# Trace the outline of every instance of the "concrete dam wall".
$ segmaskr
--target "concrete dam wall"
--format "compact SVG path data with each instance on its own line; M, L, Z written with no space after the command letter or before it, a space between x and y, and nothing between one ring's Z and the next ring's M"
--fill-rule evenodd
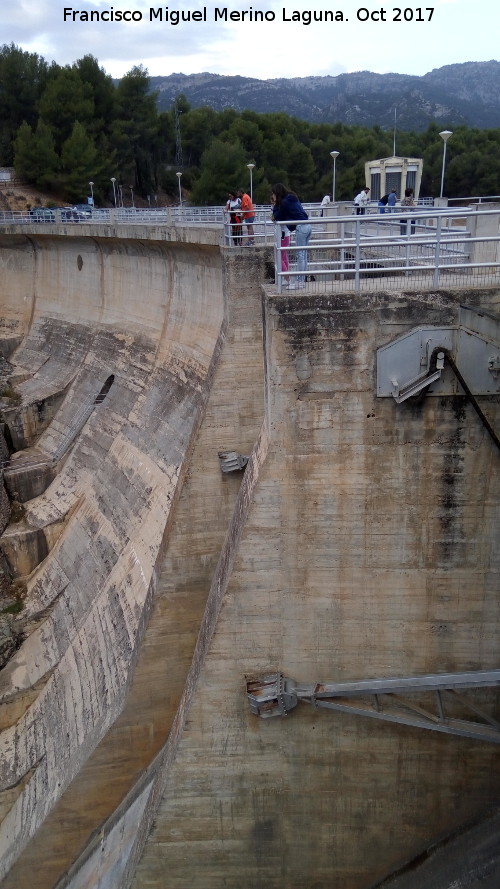
M418 292L278 296L266 279L268 260L263 251L224 249L216 231L101 232L82 225L76 233L5 232L0 241L3 371L9 382L1 403L5 435L13 453L3 472L11 513L1 539L5 603L14 590L23 607L13 622L18 644L0 671L0 886L7 889L29 884L39 889L210 889L240 885L246 889L369 889L409 864L430 848L472 823L471 862L498 805L500 781L498 745L301 705L285 719L258 720L248 709L246 679L278 671L303 683L498 668L498 450L464 395L424 396L401 404L376 396L375 350L418 325L455 325L461 303L498 313L500 290ZM235 451L250 457L245 472L221 473L218 451ZM497 692L485 688L475 703L498 719ZM498 396L479 399L494 429L500 427ZM489 848L489 877L499 880L498 857ZM460 870L463 886L474 886L467 860ZM452 878L435 872L435 889L445 889Z

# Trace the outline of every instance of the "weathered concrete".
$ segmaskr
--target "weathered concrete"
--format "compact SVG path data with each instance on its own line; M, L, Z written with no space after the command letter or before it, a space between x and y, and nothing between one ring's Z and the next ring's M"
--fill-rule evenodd
M198 507L198 518L189 507L191 538L182 532L186 578L189 562L205 579L205 591L199 581L198 606L191 600L186 613L184 597L167 617L166 633L173 638L172 668L169 674L172 700L166 711L162 685L152 696L154 707L145 695L143 682L132 695L133 705L123 716L122 728L117 724L91 758L81 784L76 776L61 803L64 812L61 829L49 817L37 836L42 838L41 849L35 840L10 871L2 885L13 885L36 874L38 885L52 885L57 876L71 864L71 848L77 853L90 834L114 806L165 740L183 689L206 598L206 580L217 557L240 478L221 479L216 450L235 447L250 451L262 421L263 360L259 339L261 335L261 290L256 279L251 300L247 289L230 309L233 333L227 342L217 367L213 391L200 436L203 443L199 459L199 473L194 482L205 506ZM68 527L40 569L30 579L25 613L36 621L45 618L2 674L4 706L9 706L23 692L50 675L42 693L52 684L52 676L70 627L66 616L69 603L76 601L69 588L78 583L82 628L69 632L71 650L78 641L79 631L87 638L86 613L99 593L100 580L92 561L85 567L89 535L82 536L80 500L74 506L74 484L79 484L78 496L90 500L97 485L107 482L105 494L113 521L115 511L122 525L118 530L126 542L133 527L143 522L139 537L147 536L152 559L158 553L153 536L158 525L161 534L168 523L170 509L160 511L146 501L142 515L137 500L138 484L133 475L127 485L117 485L117 470L93 462L92 451L115 445L111 429L103 441L104 420L92 429L90 441L86 430L46 495L26 507L29 526L47 529L47 521L55 522L67 516ZM167 292L172 278L171 257L153 244L149 253L143 252L153 274L167 274L165 318L159 324L159 344L155 346L158 367L147 368L149 360L147 348L131 362L130 377L140 362L145 365L144 382L137 390L149 392L148 419L132 417L128 436L143 427L140 461L145 462L149 451L169 447L182 457L183 414L196 423L196 404L183 411L181 390L175 391L175 397L161 404L157 393L162 381L160 373L173 351L186 393L192 398L192 385L185 356L187 341L209 333L212 314L218 319L220 332L212 344L219 351L226 322L226 298L222 284L222 265L219 252L207 258L208 269L196 265L196 257L190 256L193 291L180 295ZM57 417L37 443L38 453L54 454L75 412L74 403L88 397L89 366L96 358L87 354L83 367L73 386ZM101 345L100 355L109 361L105 371L116 370L115 341L130 351L121 360L124 364L138 338L131 325L122 336L118 331L106 341L105 332L96 325L96 338ZM103 760L111 763L123 746L124 733L135 736L128 765L114 783L107 779L105 793L102 787ZM110 680L122 697L135 662L135 653L119 669L106 651ZM89 425L99 416L116 425L114 418L121 380L116 378L103 404L99 406ZM156 726L150 738L137 721L141 707ZM80 330L69 324L66 334L57 322L43 323L51 333L55 324L66 338L79 338ZM90 458L96 474L90 473L84 482L77 478L83 462ZM200 399L207 400L215 362L205 385L202 378L199 387ZM215 513L211 521L211 540L207 537L206 504L212 501ZM213 461L207 486L207 447ZM120 536L115 536L115 557L120 561ZM105 590L98 603L99 610L107 609ZM184 335L180 322L185 313L188 327ZM33 702L29 702L26 718L33 718ZM224 274L229 281L233 275L230 262ZM156 650L152 669L157 673L159 662ZM72 578L68 578L71 560L76 560ZM228 399L228 392L238 389L239 397ZM109 515L103 530L110 537ZM129 288L137 288L137 270ZM157 427L156 435L147 434L152 424ZM74 604L71 608L71 625L75 624ZM219 501L218 508L211 498L214 491ZM151 675L144 680L151 692ZM123 642L115 653L122 658ZM138 620L145 622L145 615L138 611ZM135 244L129 248L135 261ZM130 568L125 560L125 578ZM107 569L118 573L113 563ZM101 693L94 684L93 695ZM219 267L218 278L211 270ZM59 818L56 805L53 818ZM255 275L254 264L248 271ZM14 731L19 732L19 718ZM173 324L179 328L172 334ZM167 379L168 390L173 383ZM181 279L180 286L189 284ZM24 352L18 352L20 362Z
M65 520L66 527L46 560L30 579L25 614L46 616L1 674L0 699L8 702L50 676L24 715L2 734L1 786L14 787L31 768L34 774L0 825L3 873L5 873L122 708L155 587L155 566L186 453L199 420L223 331L224 303L220 254L197 246L169 249L135 243L126 248L109 242L56 240L50 244L41 237L30 254L36 270L29 328L17 353L9 357L19 375L27 378L18 388L24 399L38 399L71 383L64 405L37 445L49 457L56 450L93 379L97 393L111 372L116 380L103 405L94 412L50 489L27 508L27 523L34 531ZM23 244L12 249L9 267L27 263L26 248ZM24 750L11 756L25 732ZM28 821L21 815L27 804L31 813Z
M498 454L470 408L459 400L430 398L402 406L375 397L374 349L419 322L440 323L456 320L457 294L373 294L368 298L269 298L266 327L270 442L217 623L173 764L165 771L161 801L132 886L165 887L164 866L168 867L168 888L235 886L365 888L499 797L499 752L495 747L335 714L301 711L284 720L260 721L250 716L244 693L244 678L278 669L302 681L399 675L496 666L498 662ZM496 399L483 400L497 429L500 416ZM490 307L498 306L498 292L481 295Z
M381 883L373 889L497 889L500 884L500 814L497 808L476 823L469 824L463 829L433 845L397 873Z
M460 300L499 311L499 290L481 292L278 298L270 288L260 309L265 259L252 251L221 252L217 244L106 239L87 240L37 236L31 259L45 274L29 276L24 242L13 238L9 269L18 264L22 281L38 281L29 319L11 312L21 344L9 359L17 370L23 402L65 391L58 413L36 439L36 451L49 458L60 451L80 406L114 374L113 384L76 439L47 491L26 506L27 528L54 532L50 553L27 580L26 611L34 630L0 675L3 762L0 768L6 815L0 826L4 889L70 887L74 889L209 889L221 886L366 889L499 799L499 752L495 747L338 714L301 710L284 720L259 721L248 712L244 678L277 669L303 681L498 667L498 454L464 399L426 398L402 405L375 397L375 349L418 323L453 323ZM222 476L217 459L219 449L253 453L244 475ZM480 400L497 429L500 411L495 398ZM136 293L148 293L147 305L138 307ZM52 293L42 283L50 271Z

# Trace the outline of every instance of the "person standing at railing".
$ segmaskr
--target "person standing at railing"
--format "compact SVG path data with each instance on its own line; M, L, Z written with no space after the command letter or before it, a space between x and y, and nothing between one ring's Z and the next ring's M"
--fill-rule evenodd
M354 203L356 210L356 215L364 215L369 202L369 194L370 188L365 186L358 194L354 199Z
M381 214L385 214L387 204L388 204L389 195L387 194L380 198L378 202L379 212Z
M320 209L320 214L319 214L322 218L325 214L325 210L327 206L331 203L331 198L329 193L328 193L326 194L325 194L321 202Z
M241 242L242 233L241 216L241 201L235 191L229 191L228 200L226 204L226 210L229 214L230 226L230 233L235 245L239 245Z
M397 194L395 190L394 189L389 193L387 203L388 210L389 212L393 212L395 206L397 201Z
M282 221L287 223L288 228L291 232L295 231L295 240L296 246L302 248L297 251L298 255L297 267L300 272L305 272L307 268L307 247L312 231L311 225L308 221L308 215L294 192L290 191L281 183L277 183L272 190L274 204L272 210L273 218L278 222ZM303 288L305 284L305 275L298 275L295 283L289 283L289 289Z
M289 268L289 255L286 248L290 245L290 229L285 225L281 225L281 244L280 242L281 271L284 273L288 272ZM273 206L273 211L276 204L276 197L274 192L271 197L271 201ZM288 288L289 282L289 278L287 275L284 279L284 286ZM273 221L276 221L273 214Z
M250 246L254 244L254 229L253 224L255 221L255 211L253 203L249 195L241 189L237 192L241 202L241 210L242 222L247 226L247 236L246 245Z
M286 225L281 227L281 268L282 272L288 272L289 268L289 255L286 249L290 244L290 231ZM289 286L289 278L285 276L284 283L285 281L285 286Z
M401 208L408 212L411 207L415 207L414 192L412 188L406 188L404 197L401 201ZM407 232L407 223L405 219L401 219L400 234L404 236ZM410 223L411 225L411 234L415 234L415 219L412 219Z

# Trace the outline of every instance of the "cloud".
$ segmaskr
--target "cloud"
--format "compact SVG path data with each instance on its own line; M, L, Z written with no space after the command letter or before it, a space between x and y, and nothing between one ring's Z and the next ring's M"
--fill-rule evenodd
M75 7L66 5L72 0L13 0L3 4L0 13L2 39L61 64L70 64L90 52L112 76L121 76L136 64L143 64L152 75L167 75L175 71L190 74L204 71L264 78L336 74L348 70L395 71L399 73L422 74L442 65L498 57L497 30L493 25L499 18L497 0L475 0L475 15L471 18L469 0L436 0L431 21L426 18L427 8L400 4L415 12L411 21L391 21L393 6L365 1L358 6L349 0L336 0L335 5L322 0L274 0L253 5L231 0L228 4L189 0L185 3L173 0L164 6L141 0L79 0ZM141 14L143 20L131 22L83 22L80 16L64 21L64 8L89 12L134 11ZM344 22L284 22L282 9L301 12L343 11ZM177 25L150 19L150 8L195 13L206 9L206 21L188 21ZM249 10L267 12L268 21L231 21L230 12L241 13ZM228 20L216 19L215 10L227 8ZM386 9L385 21L371 19L382 8ZM356 9L364 9L366 21L359 21ZM424 20L419 20L417 9L422 9ZM485 31L486 21L492 25Z

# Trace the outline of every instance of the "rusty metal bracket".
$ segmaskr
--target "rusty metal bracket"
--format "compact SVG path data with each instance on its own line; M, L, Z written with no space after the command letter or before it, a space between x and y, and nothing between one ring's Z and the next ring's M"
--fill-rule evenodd
M309 685L300 685L278 673L246 681L247 695L252 713L263 718L287 715L302 700L315 707L364 716L394 723L500 744L500 723L474 700L473 693L480 689L500 687L500 670L457 673L431 674L413 677L362 680L358 681L317 683ZM468 689L471 694L466 696L460 693ZM470 718L471 714L481 719Z
M244 470L248 462L249 457L233 451L228 452L218 452L221 471L224 473L239 471Z

